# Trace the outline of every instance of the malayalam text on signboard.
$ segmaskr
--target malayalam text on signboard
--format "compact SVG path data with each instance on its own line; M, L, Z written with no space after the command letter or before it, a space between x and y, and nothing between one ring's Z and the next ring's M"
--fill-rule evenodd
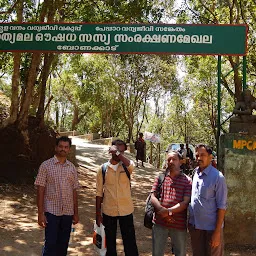
M0 51L16 51L27 52L31 51L50 52L99 53L153 53L160 54L164 53L173 54L226 55L246 55L247 29L247 25L198 25L192 24L188 25L170 24L107 24L99 23L95 24L73 23L11 23L0 23Z

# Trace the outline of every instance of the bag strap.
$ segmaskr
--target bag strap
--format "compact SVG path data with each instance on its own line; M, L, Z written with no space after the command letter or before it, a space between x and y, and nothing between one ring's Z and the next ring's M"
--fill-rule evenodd
M123 162L122 165L124 169L129 180L131 179L130 174L127 168Z
M157 190L155 191L157 195L156 196L158 200L160 198L161 190L162 185L165 179L166 175L167 172L163 173L160 173L158 176L158 183ZM151 199L151 197L152 193L155 193L153 192L150 192L148 197L146 201L146 204L148 204L148 203Z
M105 183L105 176L108 166L108 162L107 162L103 164L102 167L102 172L103 182L103 186Z
M157 192L156 190L157 194L157 199L159 199L160 198L162 185L165 179L166 175L166 173L164 174L165 173L161 173L160 175L159 173L158 180Z
M109 163L107 162L103 164L102 167L102 172L103 182L103 186L105 183L105 177L106 173ZM130 178L130 174L127 168L124 164L123 162L122 165L122 166L125 171L127 176L130 182L131 176Z

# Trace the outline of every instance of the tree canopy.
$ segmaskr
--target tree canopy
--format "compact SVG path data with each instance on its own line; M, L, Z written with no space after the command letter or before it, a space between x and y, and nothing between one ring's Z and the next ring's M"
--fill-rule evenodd
M43 129L47 124L59 129L78 130L83 133L99 133L105 137L121 137L128 142L133 142L136 138L139 131L146 131L161 134L163 149L170 142L187 142L192 143L205 142L216 148L217 134L216 130L217 110L217 58L213 56L208 57L196 56L149 55L87 54L20 53L1 53L0 66L0 89L10 100L10 108L9 113L0 124L2 129L13 124L24 138L25 143L29 148L30 140L28 131L29 117L34 116L37 129ZM92 22L155 23L160 22L194 24L247 24L249 28L247 64L247 85L255 95L256 54L254 50L255 46L255 15L256 3L252 1L222 1L214 0L207 4L202 0L176 1L154 0L120 1L113 0L75 1L46 0L42 1L14 1L0 0L0 16L1 22ZM233 107L242 90L242 57L222 56L222 123L226 120L232 112ZM228 121L222 127L222 133L227 131Z

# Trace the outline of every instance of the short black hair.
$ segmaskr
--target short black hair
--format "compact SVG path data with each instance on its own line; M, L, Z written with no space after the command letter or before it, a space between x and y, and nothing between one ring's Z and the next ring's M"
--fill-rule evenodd
M56 140L56 145L57 147L60 141L69 142L69 146L71 147L72 142L70 138L66 136L60 136L62 137L58 137Z
M212 153L212 148L209 146L205 144L198 144L197 146L196 144L195 151L197 152L199 148L205 148L208 154L211 155Z
M126 151L127 149L127 145L124 141L120 139L115 139L117 140L112 141L112 145L124 145Z
M180 154L178 150L171 150L167 153L167 157L168 159L168 155L172 153L177 154L180 161L181 160L183 159L181 154Z
M139 135L142 136L143 136L143 133L140 132Z

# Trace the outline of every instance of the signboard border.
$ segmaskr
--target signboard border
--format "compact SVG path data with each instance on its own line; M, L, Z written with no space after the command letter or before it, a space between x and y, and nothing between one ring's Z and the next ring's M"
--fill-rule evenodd
M201 26L216 27L220 26L225 27L241 27L241 26L246 28L246 34L244 39L245 41L245 49L244 54L226 54L220 53L222 54L214 53L194 53L172 52L121 52L115 51L117 52L99 51L88 51L90 52L82 51L68 51L60 52L62 51L42 50L4 50L0 50L0 52L19 52L44 53L71 54L69 53L76 54L81 54L85 53L92 54L143 54L168 55L185 55L189 56L189 55L193 56L197 55L202 56L219 56L217 55L226 56L246 56L248 51L248 31L249 29L247 24L180 24L158 23L132 23L110 22L109 23L103 22L48 22L1 22L0 25L11 24L16 24L23 25L21 24L30 25L28 24L39 25L81 25L94 24L105 25L103 24L110 25L112 24L117 25L145 25L150 26L148 25L169 26L183 26L192 27Z

